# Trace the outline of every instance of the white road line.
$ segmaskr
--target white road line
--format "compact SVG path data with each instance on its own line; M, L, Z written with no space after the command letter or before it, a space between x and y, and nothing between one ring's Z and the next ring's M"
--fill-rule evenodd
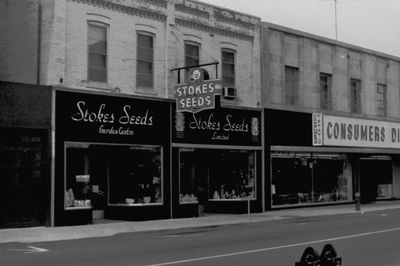
M299 243L279 246L259 249L245 251L232 253L223 254L211 256L202 257L190 259L175 261L160 263L156 264L146 265L144 266L160 266L178 264L197 261L213 259L232 256L255 253L268 251L299 246L314 244L323 242L340 240L345 239L366 236L376 234L391 232L400 230L400 227L388 229L358 234L343 236L313 241Z

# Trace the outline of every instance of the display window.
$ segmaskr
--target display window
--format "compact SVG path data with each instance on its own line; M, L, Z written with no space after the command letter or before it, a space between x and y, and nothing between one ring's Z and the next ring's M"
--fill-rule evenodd
M163 203L162 186L162 172L161 168L162 154L162 150L161 146L129 145L120 146L112 145L103 146L104 158L107 180L107 201L108 205L138 206ZM95 144L67 143L65 150L65 196L64 200L66 209L80 209L92 207L92 197L93 193L101 193L104 197L103 192L93 190L99 185L92 185L94 178L90 173L96 173L93 163L95 156L99 156L93 148L99 146Z
M382 199L389 199L393 197L393 164L390 156L377 155L371 156L360 158L359 162L360 170L360 189L362 201L366 203L372 201Z
M181 148L179 151L180 173L180 204L196 203L203 204L207 201L230 200L244 200L255 199L256 187L255 176L256 178L255 151L247 150L198 149L195 149Z
M351 167L345 155L329 154L297 153L274 153L271 158L272 174L271 192L272 198L272 205L305 204L325 203L328 202L347 201L351 199Z
M163 204L162 185L162 150L161 146L131 146L116 148L114 152L117 156L111 156L108 169L108 205L115 205L136 206L152 204Z
M74 144L67 144L65 150L65 156L66 160L65 167L65 188L64 207L67 209L74 209L91 208L92 204L91 205L90 165L89 154L89 150L88 146L84 145Z

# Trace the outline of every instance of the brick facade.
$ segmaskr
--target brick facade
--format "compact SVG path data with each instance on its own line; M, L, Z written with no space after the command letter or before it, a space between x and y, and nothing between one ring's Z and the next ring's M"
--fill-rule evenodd
M200 44L200 64L221 61L221 49L228 48L235 51L236 59L236 82L237 96L235 100L225 100L224 104L236 106L258 107L260 96L259 62L260 54L259 40L260 32L260 19L255 17L220 8L194 1L170 0L147 0L137 1L69 0L51 1L47 0L15 1L1 0L1 5L9 7L0 12L6 13L5 22L0 30L8 35L9 42L4 41L0 43L6 52L1 55L7 59L0 69L0 79L7 81L16 81L30 83L37 83L37 76L40 75L40 84L49 85L59 85L73 88L166 98L172 98L174 93L173 89L177 79L177 73L172 73L170 69L184 66L184 44L187 40ZM107 60L107 84L88 82L87 65L88 52L87 35L87 26L90 21L104 23L108 27ZM137 52L136 37L138 32L145 32L154 35L154 85L152 90L142 90L136 87L136 64ZM17 25L21 25L23 36L10 30ZM216 74L215 68L206 67L214 79ZM38 24L41 20L40 36L38 36ZM217 73L221 74L221 64L219 64ZM28 13L21 17L21 10ZM40 42L40 50L36 45ZM38 16L41 9L41 19Z

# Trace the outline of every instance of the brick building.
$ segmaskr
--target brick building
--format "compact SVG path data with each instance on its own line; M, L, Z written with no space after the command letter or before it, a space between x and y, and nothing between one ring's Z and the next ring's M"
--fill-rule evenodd
M3 1L1 11L2 23L0 29L3 37L0 42L3 51L0 56L2 60L0 75L1 80L46 85L58 85L70 88L109 92L119 92L123 94L173 98L173 87L176 83L176 73L172 73L170 69L184 66L189 63L203 64L218 61L218 73L224 77L227 85L236 89L229 92L238 94L234 101L227 101L232 105L251 107L257 107L260 90L259 71L260 43L259 39L260 19L252 16L194 1L145 0L141 1L78 1L73 0L59 1L34 0L30 1ZM215 78L216 70L212 67L209 74ZM228 67L235 69L234 74L228 73ZM149 73L144 72L146 67L150 68Z
M261 169L260 48L260 18L196 1L174 0L144 0L140 1L102 0L41 0L13 1L1 0L0 5L0 34L6 38L0 38L0 78L5 99L10 92L19 95L27 87L51 86L51 98L44 97L41 104L50 108L51 128L44 137L44 142L49 143L45 152L51 160L43 165L49 175L43 176L46 187L45 211L38 224L56 225L89 223L98 218L136 220L196 216L204 212L243 212L249 196L254 211L262 211ZM221 79L223 88L217 102L218 108L194 114L175 112L175 83L184 82L188 74L184 70L170 71L177 68L204 64L210 80ZM27 217L24 222L17 216L1 223L3 227L37 225L37 219ZM20 124L3 120L0 127L23 134L24 127L41 128L40 124ZM7 173L10 182L1 187L18 191L18 173ZM7 200L16 202L14 207L2 207L2 213L10 213L11 208L27 209L27 205L11 197ZM7 110L13 107L11 102L2 106ZM32 194L43 195L43 190L35 190ZM7 150L8 145L2 145L2 151ZM9 167L2 164L1 171Z
M275 208L324 204L351 203L360 196L363 202L400 197L400 58L264 22L254 16L192 0L0 0L0 34L5 37L0 39L0 142L1 158L9 158L0 162L1 183L2 199L10 204L1 205L0 227L82 224L91 223L98 219L142 220L199 216L204 212L260 212ZM215 108L192 113L175 111L175 84L188 81L189 71L179 68L200 65L210 82L222 82L221 96L217 96Z

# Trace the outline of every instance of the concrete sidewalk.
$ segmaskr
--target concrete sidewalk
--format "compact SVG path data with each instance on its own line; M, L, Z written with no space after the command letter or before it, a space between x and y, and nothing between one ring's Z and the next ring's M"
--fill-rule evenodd
M194 218L172 219L135 222L114 222L99 224L76 226L54 227L41 227L10 229L0 229L0 243L15 242L26 242L24 243L63 240L110 236L120 233L137 232L164 230L197 228L215 226L220 226L238 224L286 219L291 219L301 217L310 217L339 214L362 213L381 210L396 209L400 209L400 200L390 201L377 202L360 206L362 211L356 211L354 204L337 205L313 207L290 209L279 210L262 213L255 213L250 215L244 214L237 215L229 214L220 214L210 215Z

